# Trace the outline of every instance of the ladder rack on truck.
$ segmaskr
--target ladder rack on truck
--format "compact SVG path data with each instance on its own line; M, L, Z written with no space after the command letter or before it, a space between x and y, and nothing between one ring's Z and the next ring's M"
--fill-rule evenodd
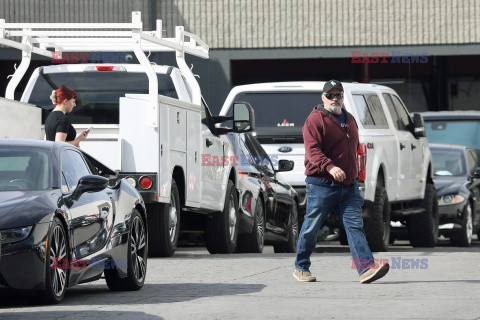
M51 58L61 56L65 52L133 52L149 78L149 95L151 102L151 123L148 124L152 127L158 127L158 80L152 65L145 52L175 52L177 65L192 87L192 102L197 105L201 105L201 93L200 88L192 72L185 62L185 53L205 59L209 59L209 47L197 35L184 31L184 26L176 26L175 31L175 38L162 38L162 20L157 20L155 31L144 31L140 12L132 12L132 23L6 23L4 19L0 19L0 44L22 50L22 61L7 86L5 98L13 100L15 90L26 72L30 64L32 53ZM9 39L13 37L21 37L21 42Z
M63 57L63 52L134 52L140 64L121 63L107 64L64 64L37 68L32 74L20 101L48 109L53 105L47 98L53 89L66 85L79 92L76 109L70 114L77 129L93 127L91 132L81 145L82 149L115 170L119 170L118 177L127 179L141 194L146 205L150 256L172 256L176 249L181 225L183 231L205 231L207 249L213 253L230 253L235 250L240 229L250 234L254 231L253 216L239 209L238 176L237 168L229 161L213 166L203 165L203 154L218 159L231 159L234 155L232 144L226 134L230 132L240 133L254 130L254 110L246 103L235 103L232 117L213 118L201 94L200 86L185 61L185 53L207 59L209 48L201 39L177 26L175 38L162 38L161 21L157 21L157 31L142 31L141 13L132 12L132 23L36 24L10 24L0 19L0 44L22 50L22 62L7 87L5 100L12 101L16 87L26 72L33 53L53 58ZM146 56L146 52L171 52L175 54L178 67L153 65ZM217 128L215 124L232 120L232 128ZM22 37L21 43L11 37ZM39 120L31 126L42 126Z

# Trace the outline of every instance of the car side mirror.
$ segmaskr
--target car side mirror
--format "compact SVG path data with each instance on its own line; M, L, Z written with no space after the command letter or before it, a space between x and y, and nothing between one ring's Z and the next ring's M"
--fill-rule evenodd
M109 184L109 179L101 176L95 175L87 175L79 179L77 186L73 192L66 200L69 205L73 204L73 202L79 199L83 193L90 192L98 192L104 190Z
M286 160L279 160L278 165L278 169L274 171L279 172L283 172L292 171L294 167L294 161Z
M480 178L480 167L476 167L478 168L475 168L472 174L472 177L475 178Z
M425 129L425 125L424 120L421 114L417 113L416 112L413 116L414 130L414 136L417 138L425 137L426 136Z
M252 132L255 128L255 118L253 108L246 102L235 102L233 106L233 132L238 133Z

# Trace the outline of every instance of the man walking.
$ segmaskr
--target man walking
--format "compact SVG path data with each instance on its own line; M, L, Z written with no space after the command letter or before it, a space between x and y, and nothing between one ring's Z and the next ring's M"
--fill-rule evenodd
M316 106L307 119L303 128L303 133L305 149L305 157L307 197L307 205L305 219L299 237L295 266L294 277L300 282L312 282L317 280L309 271L310 264L310 256L315 248L320 228L330 212L334 210L345 229L351 253L362 283L368 283L376 280L386 275L389 269L388 263L376 265L363 230L363 221L361 215L363 199L360 194L357 182L358 175L357 152L359 144L358 128L352 115L343 108L343 87L340 81L330 80L324 84L322 97L323 105Z

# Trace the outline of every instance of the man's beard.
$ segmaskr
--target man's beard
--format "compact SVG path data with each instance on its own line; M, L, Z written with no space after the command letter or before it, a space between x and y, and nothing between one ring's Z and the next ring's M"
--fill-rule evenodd
M325 107L325 109L326 109L330 112L336 114L341 114L341 105L336 105L332 104L330 105Z

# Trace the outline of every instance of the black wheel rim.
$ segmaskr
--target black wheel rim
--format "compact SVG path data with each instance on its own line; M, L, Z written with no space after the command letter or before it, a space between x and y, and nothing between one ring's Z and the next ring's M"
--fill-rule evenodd
M132 265L136 280L140 283L145 280L146 270L146 241L145 230L144 225L142 220L139 216L135 216L132 227L131 238L131 250L130 252Z
M298 213L296 205L294 205L292 211L292 218L291 216L292 221L291 225L292 231L292 236L294 237L295 245L298 241Z
M53 230L51 239L50 240L50 247L49 251L51 264L50 277L53 293L58 297L62 296L66 286L66 270L61 268L63 264L68 264L67 255L65 234L63 229L60 225L56 225Z
M258 205L257 220L257 235L258 235L257 239L259 248L263 248L264 242L265 226L264 228L265 222L263 208L264 207L260 204ZM258 200L256 201L260 201L262 200Z
M466 223L465 227L466 237L467 243L470 244L472 240L473 232L473 227L472 212L472 208L470 204L468 204L466 208L466 213L465 211L466 217Z

